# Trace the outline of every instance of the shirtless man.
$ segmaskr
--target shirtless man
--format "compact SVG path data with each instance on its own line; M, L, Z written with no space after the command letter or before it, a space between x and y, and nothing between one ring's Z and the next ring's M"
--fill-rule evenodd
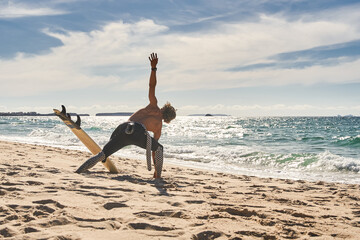
M146 107L139 110L132 115L127 122L121 124L115 129L110 138L110 140L104 147L100 153L87 160L84 164L82 164L76 172L81 173L91 168L97 163L101 161L106 161L106 158L122 148L129 145L136 145L147 150L148 170L151 170L150 148L152 152L152 156L155 167L154 178L160 178L162 169L163 157L163 146L157 142L161 136L162 120L167 123L168 123L176 117L176 112L169 102L167 103L160 109L157 104L158 104L155 94L155 89L157 81L156 76L158 58L156 53L152 53L149 58L151 65L151 72L149 84L149 100L150 102ZM150 136L147 131L150 131L154 133L154 137Z

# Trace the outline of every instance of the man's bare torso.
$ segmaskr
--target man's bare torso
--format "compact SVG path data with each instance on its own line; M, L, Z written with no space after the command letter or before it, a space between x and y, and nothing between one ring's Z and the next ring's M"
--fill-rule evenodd
M129 121L132 121L144 124L147 130L152 132L156 135L154 135L155 139L157 134L161 133L162 123L162 115L160 110L158 106L155 106L150 104L144 108L141 109L134 113L129 119Z

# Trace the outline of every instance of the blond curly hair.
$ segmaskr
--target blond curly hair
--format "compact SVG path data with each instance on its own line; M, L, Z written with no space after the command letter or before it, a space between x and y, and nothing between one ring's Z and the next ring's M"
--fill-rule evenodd
M176 111L174 107L168 102L161 108L162 115L165 122L168 123L172 120L175 119L176 115Z

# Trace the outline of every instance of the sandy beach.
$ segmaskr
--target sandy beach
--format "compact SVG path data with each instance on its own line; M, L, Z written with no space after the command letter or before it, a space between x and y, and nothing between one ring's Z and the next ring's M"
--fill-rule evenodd
M121 172L117 174L110 174L100 163L87 173L79 174L74 173L77 167L91 155L89 153L45 146L5 142L1 140L0 145L0 238L9 239L172 239L192 239L196 240L213 239L360 239L360 186L335 183L298 181L282 179L261 178L212 172L170 165L165 162L162 181L153 181L152 172L147 172L145 161L140 161L113 157L112 159Z

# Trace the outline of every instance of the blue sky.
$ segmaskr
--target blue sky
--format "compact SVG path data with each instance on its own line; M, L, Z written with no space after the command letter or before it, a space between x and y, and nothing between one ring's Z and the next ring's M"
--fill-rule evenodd
M150 70L148 55L152 52L157 52L159 57L157 95L160 106L169 101L177 108L179 115L198 113L222 113L238 116L274 116L303 115L318 116L360 114L360 1L269 0L219 1L210 0L196 1L158 0L154 1L140 0L126 1L70 0L0 1L0 80L1 86L0 111L33 111L47 113L63 104L73 112L84 113L132 111L147 105L147 89Z

